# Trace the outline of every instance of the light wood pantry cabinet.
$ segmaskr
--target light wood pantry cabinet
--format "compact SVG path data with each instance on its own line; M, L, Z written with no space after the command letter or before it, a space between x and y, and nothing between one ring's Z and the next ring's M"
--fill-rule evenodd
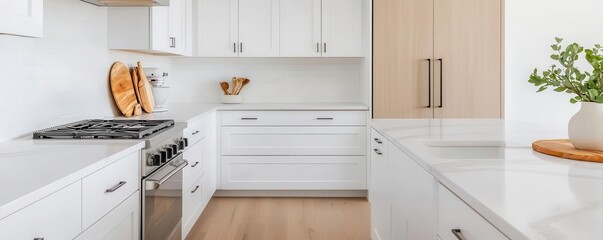
M43 0L31 0L27 1L19 0L4 0L0 2L0 34L5 34L32 37L43 37Z
M281 0L280 20L280 56L286 57L362 57L362 0Z
M279 57L279 0L199 0L197 6L197 56L204 57Z
M373 118L501 118L503 113L502 106L502 18L503 4L502 0L375 0L374 4L373 43Z
M155 54L183 55L188 56L192 55L192 50L186 40L191 41L192 19L191 14L192 0L170 0L170 6L138 7L108 7L108 49L129 50Z

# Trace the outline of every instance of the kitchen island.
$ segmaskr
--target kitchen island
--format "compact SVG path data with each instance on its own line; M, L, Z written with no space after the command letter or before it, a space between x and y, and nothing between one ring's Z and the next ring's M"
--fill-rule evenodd
M395 147L405 154L434 179L433 201L435 211L432 218L425 225L424 231L431 231L444 240L456 238L442 236L455 231L460 234L463 230L455 226L445 230L446 214L453 210L446 208L447 204L442 202L442 189L450 191L457 197L509 239L603 239L603 164L575 161L557 158L534 152L531 148L531 144L534 140L567 138L567 133L562 129L556 129L531 124L498 120L441 120L373 120L372 127ZM461 224L463 217L456 214L454 224ZM390 164L394 164L397 159L390 159ZM489 239L498 239L487 235ZM472 234L469 229L465 234ZM396 227L391 225L392 231Z

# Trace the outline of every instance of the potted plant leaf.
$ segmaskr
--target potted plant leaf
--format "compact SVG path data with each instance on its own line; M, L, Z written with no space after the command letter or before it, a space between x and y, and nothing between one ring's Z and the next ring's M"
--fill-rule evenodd
M555 38L555 44L550 46L554 52L549 58L557 62L549 68L540 73L536 68L529 78L529 82L538 87L538 93L550 88L557 92L563 92L571 94L570 103L581 103L581 110L570 119L568 130L570 141L577 149L603 151L603 88L602 84L603 70L603 48L598 44L588 50L575 42L564 47L562 44L563 38ZM581 55L592 68L590 71L582 71L575 65L582 59Z

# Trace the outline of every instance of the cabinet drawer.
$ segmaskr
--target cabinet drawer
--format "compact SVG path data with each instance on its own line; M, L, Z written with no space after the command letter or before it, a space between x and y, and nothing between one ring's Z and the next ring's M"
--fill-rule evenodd
M139 189L140 182L139 175L139 153L134 153L82 179L82 183L83 227L87 228L130 196L131 194Z
M2 239L21 240L29 240L37 238L52 239L72 239L78 235L82 229L81 214L81 182L78 181L52 194L1 220L0 221L0 231Z
M387 156L387 142L385 138L380 133L373 129L371 129L371 133L370 142L371 146L370 150L373 157L372 159L376 157L383 157Z
M272 190L351 190L366 189L366 157L361 156L251 156L224 156L222 159L222 189Z
M455 240L460 239L452 233L452 229L458 229L462 235L466 240L479 240L483 239L496 240L505 240L509 239L506 237L488 222L472 209L442 185L438 185L438 207L439 211L438 226L438 236L443 240Z
M223 126L227 126L232 125L237 126L263 125L282 126L308 125L313 126L339 125L344 126L362 126L366 125L366 112L362 111L223 111L221 122Z
M366 131L365 127L222 127L222 133L221 146L223 155L300 155L304 156L315 155L366 155Z
M190 187L193 183L203 175L205 171L204 160L204 144L207 143L205 139L189 147L184 153L184 159L190 163L183 170L183 188L186 189Z
M79 236L75 240L140 240L140 192L137 191L131 195L123 202Z
M207 203L203 200L207 186L204 181L205 177L201 177L194 182L190 188L183 188L183 203L182 208L183 212L182 216L183 228L183 236L187 236L201 214L203 210Z

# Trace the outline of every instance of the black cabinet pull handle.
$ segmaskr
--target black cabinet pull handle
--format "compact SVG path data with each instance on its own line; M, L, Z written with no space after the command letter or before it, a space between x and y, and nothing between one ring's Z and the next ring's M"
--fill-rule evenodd
M236 49L236 43L233 43L233 52L236 53L237 52Z
M324 45L323 48L323 52L326 53L327 51L327 43L322 44Z
M432 89L431 82L431 77L432 79L431 72L432 72L431 65L431 59L427 59L428 65L428 106L427 104L426 108L430 108L432 107L431 102L431 87Z
M455 237L459 240L465 240L464 235L463 237L462 233L460 229L451 229L451 231Z
M240 46L240 50L239 48L241 54L243 51L243 44L241 41Z
M374 138L374 141L379 144L382 144L383 143L380 139L376 138Z
M334 120L334 118L315 118L318 120Z
M195 193L199 188L199 185L197 185L191 192L191 193Z
M198 161L196 162L190 166L193 168L196 167L199 163Z
M241 120L258 120L258 118L247 118L243 117L245 118L241 118Z
M438 107L438 108L442 108L443 106L443 58L442 60L441 58L437 60L440 62L440 91L439 95L440 99L440 103Z
M380 156L384 154L379 150L377 149L373 149L373 150L376 154Z

